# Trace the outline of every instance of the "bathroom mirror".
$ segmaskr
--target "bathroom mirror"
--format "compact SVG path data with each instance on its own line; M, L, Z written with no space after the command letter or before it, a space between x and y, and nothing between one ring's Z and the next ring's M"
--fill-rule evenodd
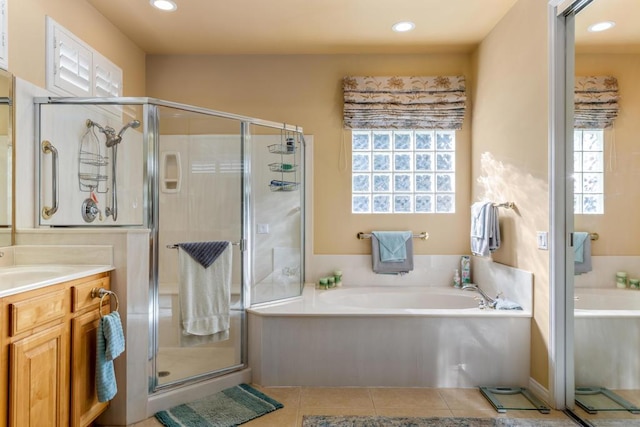
M0 247L5 246L9 246L13 244L13 180L14 149L13 146L13 114L12 110L13 100L13 75L4 70L0 70Z
M640 225L635 212L640 193L636 183L640 168L638 161L637 136L640 131L640 96L638 80L640 73L640 32L637 25L640 19L640 3L636 0L593 0L575 15L575 59L576 92L581 88L598 91L599 102L618 86L618 112L611 126L574 129L574 219L575 269L578 274L574 276L574 348L576 413L593 426L608 425L606 419L617 419L620 425L638 425L640 408L640 365L637 361L640 350L640 290L631 284L631 279L640 278L640 245L636 238ZM597 32L591 27L602 22L613 23L613 28ZM586 233L585 246L575 245L577 232ZM620 284L615 281L621 275Z

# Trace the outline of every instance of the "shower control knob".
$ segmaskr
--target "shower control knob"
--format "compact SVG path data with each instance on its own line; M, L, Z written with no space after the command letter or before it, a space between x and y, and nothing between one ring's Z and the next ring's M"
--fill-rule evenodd
M102 218L102 214L96 203L90 198L86 198L83 203L81 210L82 217L85 222L89 223L93 222L98 215Z

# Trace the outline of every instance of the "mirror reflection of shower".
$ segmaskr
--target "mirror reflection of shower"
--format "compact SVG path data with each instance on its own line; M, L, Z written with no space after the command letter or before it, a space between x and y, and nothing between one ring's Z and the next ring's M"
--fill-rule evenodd
M141 122L137 120L133 120L126 124L116 133L115 129L109 126L103 127L97 123L89 119L87 121L87 127L95 127L106 136L105 144L107 148L111 148L112 152L112 160L111 164L112 168L111 179L111 203L105 210L105 216L111 216L115 222L117 219L117 179L116 175L117 167L117 147L122 140L123 135L128 128L138 128Z

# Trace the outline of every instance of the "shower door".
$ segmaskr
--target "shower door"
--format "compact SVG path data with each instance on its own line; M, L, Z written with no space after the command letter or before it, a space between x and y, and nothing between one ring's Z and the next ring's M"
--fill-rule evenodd
M237 120L163 106L157 108L158 148L158 217L157 222L158 238L157 348L155 354L155 389L204 377L215 376L243 366L242 348L244 324L242 285L243 273L243 152L242 123ZM226 334L193 335L185 333L182 321L185 315L181 306L181 299L190 297L184 287L186 280L180 273L178 244L205 241L230 241L231 261L230 305L228 309L229 328ZM199 283L195 286L228 286L217 283ZM222 310L211 308L215 315L226 315L224 306Z
M636 51L626 51L624 46L606 37L615 35L613 31L602 34L599 48L592 46L594 35L586 30L590 25L606 20L618 21L617 29L622 32L634 28L640 13L636 0L607 1L593 0L576 14L568 28L567 39L575 43L574 71L569 67L576 82L576 94L588 87L593 93L598 90L599 105L614 89L619 91L619 111L612 124L583 128L578 124L574 130L572 149L568 154L573 160L573 209L568 213L567 224L573 224L574 252L569 254L570 262L574 264L575 276L569 280L574 290L573 344L574 350L575 413L592 426L603 426L618 425L640 425L640 334L640 289L635 285L640 277L640 244L637 238L640 227L635 207L640 199L640 190L637 184L640 168L637 158L637 136L640 129L638 119L640 94L635 88L640 69L640 54ZM638 33L632 33L624 42L628 46L640 42ZM581 248L576 237L578 232L589 233ZM604 81L603 87L596 89L599 80Z

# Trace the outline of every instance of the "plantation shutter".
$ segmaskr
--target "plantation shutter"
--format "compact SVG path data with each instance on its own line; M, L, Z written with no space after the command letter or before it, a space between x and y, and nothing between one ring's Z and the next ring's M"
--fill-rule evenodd
M402 77L393 76L387 77L377 77L367 76L359 77L349 76L343 78L344 108L344 127L351 129L452 129L457 130L461 129L464 117L466 97L464 76L444 76L422 77L418 76Z

